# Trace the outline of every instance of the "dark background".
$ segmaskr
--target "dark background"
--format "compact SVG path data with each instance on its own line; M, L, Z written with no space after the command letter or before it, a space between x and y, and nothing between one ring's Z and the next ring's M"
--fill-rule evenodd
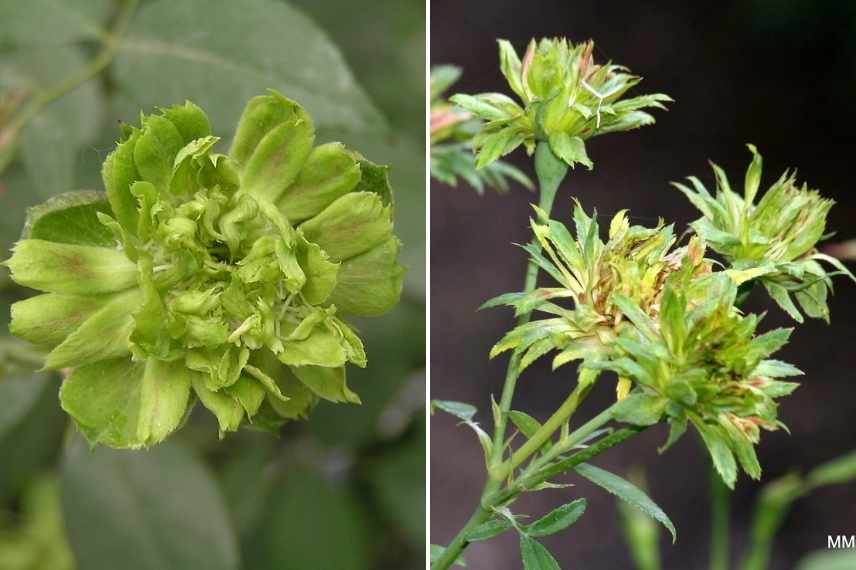
M587 145L596 170L572 172L560 190L553 217L568 221L572 196L607 219L620 208L629 208L633 221L652 225L658 216L675 222L679 232L699 214L668 182L694 173L713 188L708 158L721 164L739 189L750 155L743 144L755 142L764 156L764 188L788 167L799 166L799 178L836 200L827 228L837 230L836 240L854 238L853 168L856 82L856 2L815 2L804 0L722 2L472 1L432 0L431 64L454 63L465 68L457 92L509 91L499 71L496 38L507 38L522 53L530 37L565 36L576 42L594 38L596 61L614 59L647 79L632 93L665 92L676 100L667 113L657 112L657 124L642 130L595 139ZM477 419L489 429L489 393L499 397L507 356L488 361L488 350L513 323L510 311L499 309L476 313L478 305L497 294L521 289L526 257L513 243L528 242L527 218L536 196L521 188L504 197L489 193L481 198L464 186L455 189L433 183L431 206L431 389L433 398L467 401L481 408ZM783 403L779 413L792 432L764 433L759 450L765 481L830 459L854 448L856 401L853 397L853 322L856 286L839 278L831 303L832 325L816 321L800 326L780 356L805 370L804 385ZM652 495L679 528L676 546L661 534L664 569L706 568L708 538L706 461L693 433L661 457L655 451L667 435L661 425L599 458L598 464L621 473L644 465ZM431 539L445 545L465 521L477 501L484 475L480 448L471 433L443 414L431 419ZM626 569L631 564L619 532L613 498L579 480L576 488L532 494L517 503L515 511L538 515L578 495L589 498L589 510L576 526L543 541L565 568ZM790 568L807 552L826 547L826 535L856 533L856 486L822 489L796 504L777 540L770 568ZM551 374L545 361L527 371L519 382L514 406L544 420L565 397L576 379L572 366ZM497 539L475 544L466 551L471 570L520 569L516 537L509 533ZM732 543L738 553L747 538L751 510L759 485L741 477L732 504ZM769 311L764 327L790 325L788 318L758 291L747 306L751 312ZM579 414L587 418L614 398L613 383L607 380L597 387ZM531 164L519 150L512 159L531 173Z

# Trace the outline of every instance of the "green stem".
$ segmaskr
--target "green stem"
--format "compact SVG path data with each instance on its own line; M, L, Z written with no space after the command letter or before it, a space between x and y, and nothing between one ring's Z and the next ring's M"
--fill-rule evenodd
M729 570L729 527L730 491L721 479L711 461L709 469L711 508L711 537L710 570Z
M493 477L500 480L506 477L533 454L538 451L569 418L576 410L589 391L590 384L578 384L568 397L556 411L526 442L513 453L510 459L498 467ZM559 444L551 451L554 455ZM568 449L577 443L568 444Z
M100 51L89 64L54 87L42 92L31 100L9 126L9 132L19 132L23 127L46 107L54 101L69 93L101 72L112 62L119 45L119 41L136 9L139 0L124 0L111 32L100 35L102 46Z
M455 562L468 543L465 537L474 528L489 518L504 478L494 476L495 469L502 465L505 446L505 435L512 401L519 373L518 371L521 357L518 353L514 353L509 361L499 406L500 411L495 426L488 471L489 476L482 492L480 505L448 546L441 557L432 565L432 570L446 570ZM552 153L547 143L542 142L537 145L535 155L535 168L539 186L539 208L549 215L558 189L567 174L568 166ZM527 268L524 283L524 292L532 292L536 286L539 266L530 259ZM527 323L531 319L528 313L517 318L517 326ZM536 239L534 247L541 249Z
M431 570L446 570L455 562L469 543L467 536L477 527L488 520L493 512L481 505L473 514L465 525L457 534L452 541L445 549L443 553L431 566Z
M539 208L549 215L558 189L567 174L568 166L552 153L547 143L542 142L537 145L535 155L535 164L536 174L539 184ZM515 352L509 361L499 406L500 411L495 428L490 462L491 470L503 462L504 441L508 418L519 372L518 371L521 355ZM527 267L523 290L527 293L534 290L537 282L538 266L534 261L530 260ZM517 318L517 327L530 321L530 314L526 313ZM540 249L538 242L534 240L534 246Z

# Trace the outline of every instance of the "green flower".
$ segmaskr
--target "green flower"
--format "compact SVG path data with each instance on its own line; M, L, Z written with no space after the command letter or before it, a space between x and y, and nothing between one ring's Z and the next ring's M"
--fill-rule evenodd
M538 141L547 141L554 154L569 165L580 163L591 169L593 164L586 154L585 141L595 136L634 129L654 123L654 117L642 109L663 107L671 98L663 94L654 94L622 99L627 91L641 81L640 77L628 74L626 68L611 63L596 65L593 61L594 42L574 45L565 39L531 40L522 62L508 41L499 40L501 70L511 89L521 100L522 106L504 94L494 93L471 95L459 94L452 97L452 101L487 122L473 143L478 151L476 167L483 168L523 144L531 156Z
M619 404L615 418L634 424L651 425L665 416L671 425L671 432L662 452L680 438L690 422L697 429L708 449L718 472L729 487L733 487L737 474L737 463L754 479L760 478L761 469L753 446L759 442L761 429L774 430L779 427L776 399L791 393L798 385L777 378L799 375L800 371L789 364L767 358L787 342L792 329L777 329L755 336L760 319L757 315L742 315L734 306L738 287L724 271L695 277L689 263L685 269L669 277L661 298L659 316L655 319L640 311L627 314L634 326L624 328L616 341L616 350L600 361L589 361L584 365L597 370L610 370L633 381L637 388ZM621 303L632 303L630 298L621 296Z
M473 138L481 128L482 121L466 111L446 101L443 94L460 78L461 68L449 65L432 67L431 74L431 106L430 110L431 168L432 177L450 186L457 186L458 178L462 178L481 195L484 191L485 185L502 193L509 189L509 180L514 181L529 189L534 188L531 180L521 171L507 162L498 160L481 169L475 168L475 158L471 147Z
M275 429L287 420L305 417L320 397L335 402L360 402L345 382L345 364L367 365L362 342L343 315L377 316L393 306L400 296L403 269L396 263L400 244L393 233L391 195L385 167L376 166L336 142L315 146L313 122L301 106L275 92L252 99L244 110L228 154L217 154L206 114L191 102L142 117L140 127L124 126L121 140L102 166L106 195L89 191L61 196L31 210L25 233L7 263L16 282L46 293L12 305L12 333L49 349L45 367L74 369L61 388L61 403L91 444L133 448L155 445L180 426L197 399L218 418L221 434L249 422L256 427Z
M610 223L608 241L602 242L595 214L590 218L578 204L574 208L575 237L563 223L548 219L545 213L536 208L538 219L531 222L533 231L544 253L531 244L524 246L535 263L558 283L559 287L539 288L530 293L510 293L488 301L483 307L506 305L514 307L518 315L535 310L549 314L551 318L535 320L520 326L507 333L491 350L491 358L511 349L521 352L520 371L542 356L554 350L559 351L553 360L553 369L575 360L596 358L609 353L620 330L629 322L628 318L637 313L656 319L666 278L687 259L696 274L710 272L710 265L704 258L704 247L695 239L686 247L673 249L675 238L672 226L665 226L661 221L656 228L630 226L625 211L619 212ZM554 301L572 300L573 308L565 308Z
M704 215L691 225L712 249L724 257L731 268L729 272L738 284L759 281L775 301L799 323L804 319L790 295L795 297L803 311L810 317L829 320L827 297L832 287L831 276L844 274L856 279L837 259L817 251L816 244L824 237L827 215L834 202L821 197L817 191L796 184L796 173L786 171L764 194L756 205L755 200L761 181L762 158L753 145L747 145L754 156L745 175L744 191L742 196L732 190L726 175L720 167L712 163L717 185L716 197L712 196L696 177L688 177L692 187L674 183ZM827 262L838 271L830 273L821 265L821 261Z

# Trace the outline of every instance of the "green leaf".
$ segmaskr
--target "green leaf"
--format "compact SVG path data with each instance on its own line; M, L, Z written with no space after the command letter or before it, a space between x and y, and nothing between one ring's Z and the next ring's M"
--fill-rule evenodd
M38 196L44 198L74 189L76 185L76 162L79 149L93 140L99 126L99 112L102 107L101 96L95 82L89 81L55 101L31 119L20 134L19 149L21 161ZM87 62L77 46L66 45L59 48L32 47L11 49L0 54L0 92L20 91L31 97L36 97L54 88L64 80L83 69ZM40 37L44 31L40 23L37 27L25 32ZM47 10L47 22L53 18L49 16L62 8ZM14 22L14 27L19 26L17 13L9 22ZM31 12L28 7L23 14Z
M477 408L469 404L461 402L441 400L431 400L431 410L438 409L448 413L464 421L471 421L477 412Z
M658 541L658 530L655 521L627 503L619 500L617 504L618 511L624 537L635 565L636 570L660 570L660 551Z
M125 38L119 44L119 51L113 65L119 89L134 99L139 109L192 100L208 111L215 133L236 123L244 103L270 87L304 104L320 126L380 130L384 128L383 120L355 80L339 51L316 25L299 11L286 3L269 0L248 0L239 4L226 3L214 9L204 0L188 0L177 4L166 0L145 3L132 21ZM236 22L245 33L236 34Z
M856 479L856 450L816 467L807 474L806 481L813 487L837 484L848 483Z
M641 426L649 426L659 422L665 411L668 401L667 399L655 395L637 392L629 395L618 403L614 410L614 418L619 421Z
M520 431L524 435L530 439L541 426L541 424L534 418L524 412L512 410L508 413L509 418L512 422Z
M5 377L0 380L0 400L3 404L0 408L0 441L4 438L6 434L22 421L36 404L50 382L54 382L54 376L50 374L17 374L9 377Z
M22 234L23 239L29 238L62 243L107 247L113 247L117 244L115 236L98 218L98 213L111 214L111 207L104 193L92 191L75 191L61 194L53 197L39 205L28 209L27 217Z
M384 447L379 456L372 458L367 468L368 480L376 502L389 522L404 533L414 547L424 552L425 528L426 524L425 509L425 474L426 460L424 430L416 429L405 441L398 445ZM412 423L419 425L425 424L421 416L417 414Z
M555 509L543 517L527 526L525 533L532 537L539 537L551 535L561 531L572 525L582 516L586 509L587 503L584 498L580 498L559 507Z
M190 392L190 373L182 361L166 362L150 359L144 362L133 362L128 358L119 358L79 367L63 382L60 394L62 408L74 419L78 428L92 446L103 444L111 447L136 449L151 446L162 441L180 425L186 413Z
M696 426L710 454L712 460L717 471L722 478L724 483L733 490L737 475L737 465L733 454L728 443L724 433L712 426L698 422L696 422Z
M674 542L676 538L676 531L674 525L662 509L655 503L640 489L624 479L609 472L588 464L581 464L574 469L578 474L628 503L659 522L668 529L672 536Z
M62 466L62 502L68 537L79 567L89 570L162 570L166 568L205 568L209 570L238 570L239 560L235 536L218 487L202 463L185 448L171 443L165 443L145 453L109 450L100 448L91 453L79 438L66 449Z
M753 203L760 185L762 169L762 158L754 145L748 144L747 146L753 155L753 159L748 168L745 177L745 190L744 199L745 203L749 208Z
M289 471L276 483L268 500L267 515L258 529L264 561L251 567L260 570L302 570L315 569L362 570L371 567L371 536L372 521L359 503L346 487L327 480L322 473L301 469Z
M487 540L495 537L512 528L512 524L510 520L505 517L494 517L478 526L467 534L466 538L468 542L475 542Z
M520 534L520 549L524 570L561 570L557 562L546 548L538 542L530 538L524 534Z
M572 137L566 132L553 133L549 137L549 142L550 148L554 154L568 165L574 167L576 163L582 164L590 170L593 170L593 163L587 155L584 141L579 137Z
M55 45L64 48L69 44L84 39L96 39L101 32L101 24L109 14L112 4L109 0L68 0L58 4L53 0L35 0L24 4L13 2L0 2L0 43L21 44Z

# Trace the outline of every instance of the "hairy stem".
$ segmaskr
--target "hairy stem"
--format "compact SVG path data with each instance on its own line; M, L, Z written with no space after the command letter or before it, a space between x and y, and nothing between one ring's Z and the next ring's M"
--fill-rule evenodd
M26 105L18 116L10 123L8 132L15 133L20 131L23 127L46 107L54 101L62 97L96 76L108 66L113 60L119 45L119 41L136 9L139 0L123 0L121 4L120 12L111 31L99 35L102 46L95 58L87 65L57 85L38 94Z
M539 184L539 207L549 215L551 211L557 190L567 173L568 166L553 154L547 143L542 142L537 145L535 155L535 164L536 174ZM500 412L495 426L490 464L490 471L503 462L504 439L510 410L517 379L519 375L518 371L521 355L515 352L510 359L506 373L503 389L499 406ZM527 267L523 291L528 293L534 290L537 282L538 266L534 261L530 260ZM517 326L527 323L530 319L530 314L526 313L517 318ZM536 239L534 245L540 249Z

